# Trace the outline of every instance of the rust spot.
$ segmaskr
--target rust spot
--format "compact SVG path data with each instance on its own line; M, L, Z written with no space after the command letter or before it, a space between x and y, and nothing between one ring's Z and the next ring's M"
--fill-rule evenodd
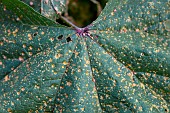
M0 60L0 65L2 65L3 64Z
M20 56L19 55L19 59L18 57L19 61L23 62L24 60L24 58Z
M4 80L5 82L11 79L9 77L7 74L4 78Z

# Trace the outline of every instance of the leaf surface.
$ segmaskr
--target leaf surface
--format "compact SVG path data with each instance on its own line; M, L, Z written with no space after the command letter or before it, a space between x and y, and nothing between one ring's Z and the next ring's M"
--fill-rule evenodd
M40 112L48 111L52 111L54 103L56 91L58 90L57 88L60 84L62 76L66 69L66 64L71 56L76 43L76 42L69 42L67 38L76 37L71 34L75 33L73 31L46 18L37 13L21 2L15 0L15 4L19 5L16 10L16 7L11 6L12 1L3 1L3 5L1 2L1 30L1 40L0 53L1 57L0 62L0 74L1 78L0 91L2 95L0 97L0 112L20 112L31 111L42 111ZM22 10L26 10L28 12L32 12L32 16L29 13L23 16ZM14 12L9 11L8 8L11 8ZM37 23L38 19L40 21Z
M53 19L51 20L55 20L60 17L58 16L61 15L64 11L65 13L66 8L66 4L67 0L41 0L41 14L48 18Z
M169 72L170 64L168 60L170 57L170 47L169 30L165 28L167 22L170 18L169 9L170 11L170 6L169 2L165 0L161 1L152 2L148 0L144 2L137 1L133 2L131 1L127 1L123 4L120 2L121 5L116 8L109 8L109 5L116 4L112 1L109 2L108 5L101 16L93 24L95 25L90 29L97 29L93 33L97 39L98 43L99 43L110 52L114 54L117 59L122 62L131 69L138 72L155 72L161 75L168 76L170 75L170 70ZM139 5L134 5L137 4Z
M40 8L41 10L41 1L37 0L19 0L25 3L34 9L35 11L40 13L41 12Z
M6 113L11 112L23 113L24 112L62 112L67 113L72 112L97 113L106 112L110 113L114 112L125 113L143 112L164 113L169 112L170 106L169 99L170 89L169 85L170 81L169 77L170 75L170 37L169 22L170 18L169 7L170 5L168 0L157 1L151 0L139 1L141 0L110 0L101 14L98 19L88 26L86 31L80 28L80 31L65 27L41 15L18 0L14 0L14 6L10 0L3 0L3 6L1 3L1 16L0 20L1 24L0 33L0 71L1 75L0 92L0 112ZM46 7L45 9L51 9Z
M31 0L20 0L22 1L34 9L35 11L40 13L44 16L52 20L57 21L55 20L59 18L59 14L60 15L65 12L67 5L66 7L67 3L67 0L40 0L42 1L34 0L29 1Z
M95 84L93 80L94 79L93 77L87 50L85 41L81 38L82 39L79 39L72 56L70 59L68 69L63 77L62 82L61 80L60 90L61 91L57 92L56 99L56 105L55 112L57 112L61 111L67 113L78 112L76 113L83 112L94 112L94 113L98 112L102 112L98 98L98 95L96 89Z
M31 9L28 10L26 5L16 0L16 3L21 6L16 10L13 6L11 1L2 1L7 5L1 7L1 35L0 33L1 38L0 43L1 41L0 53L1 51L1 62L0 69L1 67L0 74L1 78L6 74L15 69L15 67L19 65L21 63L26 59L35 54L53 45L54 47L54 43L59 43L60 41L59 37L65 39L65 43L66 41L67 36L64 36L64 34L70 35L71 37L72 31L68 29L66 30L64 26L58 24L42 16ZM8 11L8 7L15 11L16 15L10 11ZM23 14L22 10L24 10L27 9L26 11L28 12L27 14ZM32 11L31 15L28 13ZM60 31L64 31L61 34ZM50 26L52 27L47 27ZM57 27L59 28L54 28Z
M118 112L126 112L124 109L130 110L132 112L165 112L169 111L170 106L168 96L170 92L170 88L168 84L170 83L170 78L169 80L170 72L170 65L169 61L170 57L170 39L169 30L167 26L170 18L169 7L170 5L168 1L153 1L149 0L143 1L112 1L110 0L107 4L105 8L102 13L97 20L92 23L91 32L91 38L96 42L93 42L97 44L104 49L106 53L112 56L119 62L125 66L126 70L130 70L133 76L134 80L131 80L131 86L127 84L125 86L120 82L116 78L116 83L120 84L124 91L128 88L129 91L132 90L132 92L122 92L125 97L118 97L117 103L121 102L122 98L125 102L124 106L128 107L123 109L123 111L121 106L117 107L112 103L110 103L110 109L104 101L103 107L106 111L111 112L111 108L116 107L115 111L117 108ZM117 69L123 72L118 76L128 76L127 72L120 67L115 69L109 69L114 71L115 74ZM99 66L93 70L100 72L99 76L105 72L109 76L108 72L103 70L104 68L98 70ZM114 98L112 89L109 97L107 98ZM100 58L99 60L99 64L103 65ZM101 52L94 52L94 51L90 53L96 53L101 54ZM129 80L125 77L120 80ZM136 101L132 101L135 99L135 95L139 95L136 97ZM102 59L108 59L103 56ZM133 87L137 87L137 89L133 89ZM130 99L130 94L133 99ZM104 97L107 95L103 93ZM108 85L104 86L107 88ZM101 83L100 81L96 83ZM157 107L162 106L162 108ZM164 105L161 105L162 102ZM140 95L142 95L140 99ZM106 99L103 100L106 101Z
M156 94L151 89L146 86L135 76L134 72L129 69L111 55L107 53L107 51L95 42L88 40L87 45L91 45L88 48L89 54L91 61L91 65L96 82L96 86L98 90L99 100L103 111L110 112L145 112L149 111L154 112L163 112L168 109L167 104L167 103L163 98ZM156 96L157 98L154 97Z

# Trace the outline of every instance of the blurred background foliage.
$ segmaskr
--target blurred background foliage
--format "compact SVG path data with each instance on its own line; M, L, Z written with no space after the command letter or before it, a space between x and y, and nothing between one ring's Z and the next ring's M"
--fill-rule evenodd
M97 18L103 8L105 7L106 3L109 0L67 0L66 9L66 10L62 15L65 17L74 24L79 27L84 27L88 25ZM37 11L37 12L41 12L41 2L38 0L20 0L26 3ZM63 21L59 19L56 21L62 24L65 24L66 26L66 24L62 22ZM48 1L50 0L45 0Z
M68 10L65 14L66 17L76 25L80 27L84 27L88 25L97 18L103 8L104 8L107 1L108 0L69 0L68 6Z

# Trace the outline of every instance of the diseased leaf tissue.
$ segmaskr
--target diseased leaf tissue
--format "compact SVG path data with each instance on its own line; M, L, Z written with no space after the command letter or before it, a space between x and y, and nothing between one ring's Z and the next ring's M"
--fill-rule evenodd
M36 10L41 7L42 15L35 11L24 3L18 0L0 0L0 81L0 113L47 113L52 112L57 113L61 112L66 113L100 113L104 112L109 113L170 113L170 22L170 0L109 0L99 17L90 25L83 30L82 28L72 27L66 27L55 22L47 18L54 17L53 9L47 1L42 0L41 3L23 0L30 5ZM56 1L52 1L59 14L63 12L66 4L66 0ZM62 5L56 5L58 1Z

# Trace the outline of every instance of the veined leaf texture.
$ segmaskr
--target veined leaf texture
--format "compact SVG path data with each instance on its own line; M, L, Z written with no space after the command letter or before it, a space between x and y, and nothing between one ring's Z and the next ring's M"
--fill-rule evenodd
M44 0L40 1L16 0L1 0L0 3L0 89L0 113L89 113L168 113L170 109L170 26L170 0L109 0L105 7L97 19L88 26L84 28L78 28L74 26L68 27L55 22L55 19L60 17L60 14L65 11L67 0ZM32 9L29 5L34 6Z

